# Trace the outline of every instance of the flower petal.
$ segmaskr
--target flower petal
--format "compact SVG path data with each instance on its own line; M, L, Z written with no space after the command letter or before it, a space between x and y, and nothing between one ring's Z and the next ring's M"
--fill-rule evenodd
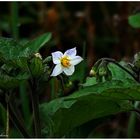
M77 51L76 48L77 47L70 49L65 52L64 55L72 57L72 56L76 56Z
M69 76L73 74L75 70L75 67L73 65L67 68L63 68L64 73Z
M72 66L73 65L76 65L80 63L83 59L83 58L79 56L76 56L72 58L70 62Z
M63 55L63 53L59 51L55 51L57 52L52 53L52 57L54 65L55 64L59 64L60 62L60 60Z
M49 76L56 76L62 73L63 71L61 64L57 64L54 68L52 74Z

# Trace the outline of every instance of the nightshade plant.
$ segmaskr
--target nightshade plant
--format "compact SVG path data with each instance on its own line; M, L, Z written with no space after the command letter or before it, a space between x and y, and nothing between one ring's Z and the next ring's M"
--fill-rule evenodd
M79 83L77 87L73 89L71 95L65 96L61 93L57 98L54 98L50 101L40 102L39 98L42 94L41 93L51 79L56 78L61 81L62 86L65 90L68 84L68 88L74 87L76 86L74 82L69 80L69 76L73 74L74 70L74 65L84 61L80 56L76 56L76 48L68 50L63 54L59 52L52 53L52 57L48 55L45 59L39 54L39 50L51 39L51 33L46 33L24 44L8 38L0 38L0 103L7 112L6 129L5 136L10 138L9 131L9 119L19 131L22 137L28 138L33 137L37 138L68 137L78 137L76 128L81 127L81 131L84 130L79 137L87 137L89 133L82 128L84 125L92 122L94 128L107 118L118 113L123 112L133 111L140 114L139 110L136 106L134 101L140 101L140 53L135 54L133 63L127 63L123 61L119 62L113 59L107 58L102 58L97 61L92 68L89 75L86 79L84 83ZM19 102L16 102L17 92L23 82L27 85L30 96L32 112L30 126L34 129L29 131L28 124L24 123L23 117L17 107ZM139 23L134 27L140 27L140 19L132 16L128 20L133 25L137 19ZM50 61L57 65L56 66L50 65ZM63 90L59 91L63 93Z

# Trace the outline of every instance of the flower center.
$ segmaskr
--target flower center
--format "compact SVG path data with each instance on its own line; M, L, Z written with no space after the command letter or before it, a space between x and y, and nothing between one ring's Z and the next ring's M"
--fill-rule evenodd
M66 56L62 58L61 59L61 64L65 67L69 67L71 65L70 62L69 58Z

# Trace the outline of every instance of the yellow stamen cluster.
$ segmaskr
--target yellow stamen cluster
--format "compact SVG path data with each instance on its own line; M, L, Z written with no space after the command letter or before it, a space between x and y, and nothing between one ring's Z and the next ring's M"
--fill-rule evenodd
M61 59L61 63L64 67L68 67L72 64L70 64L70 59L66 56L62 58Z

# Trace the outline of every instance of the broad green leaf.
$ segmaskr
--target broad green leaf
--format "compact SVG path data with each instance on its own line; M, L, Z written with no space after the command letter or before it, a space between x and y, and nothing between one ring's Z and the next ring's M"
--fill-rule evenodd
M140 13L137 13L137 14L129 16L128 21L131 26L135 28L140 28Z
M29 55L33 53L37 53L41 47L51 39L51 33L46 33L38 37L24 45L24 48L22 52L21 53L25 52L24 53L25 57L27 55Z
M85 96L89 94L96 94L100 96L113 98L117 99L126 100L140 100L140 84L139 84L136 82L132 80L128 79L122 81L120 80L112 80L111 82L109 81L104 82L99 84L95 84L95 85L83 88L83 89L76 92L75 93L75 94L70 95L69 98L73 98L72 99L76 97L80 97L79 98L85 95Z
M134 78L125 71L121 69L121 68L114 64L110 63L108 66L112 74L112 79L117 80L121 80L129 78L127 79L132 79ZM127 64L123 61L121 61L120 64L121 65L127 69L128 70L129 70L127 66L126 67Z
M4 63L11 66L11 67L15 68L19 68L25 71L26 70L28 70L27 58L23 57L21 57L19 58L10 60L6 60Z
M82 61L80 64L76 65L74 74L73 75L69 77L71 81L78 81L82 83L82 82L84 79L86 69L87 65L86 64L87 62L86 61Z
M37 53L41 47L51 39L51 33L46 33L42 35L40 35L40 36L36 38L31 41L30 41L25 44L21 45L17 48L12 49L8 48L10 49L11 58L21 58L19 57L25 58L23 57L27 58L35 53Z
M83 84L82 85L83 87L90 86L96 84L97 84L96 79L96 77L87 77L86 80L87 81Z
M50 40L51 36L51 33L48 33L44 34L25 44L23 44L23 45L14 40L9 38L5 38L1 37L0 40L0 60L5 63L11 64L17 67L24 68L22 69L27 69L27 61L30 57L34 55L34 53L38 52L41 47Z
M131 104L127 101L115 100L112 99L107 97L107 98L94 94L91 93L91 94L81 96L80 98L75 96L75 97L70 99L69 97L62 98L54 100L49 103L45 103L40 106L41 116L43 118L41 118L47 133L46 136L51 137L62 137L68 132L74 128L87 122L91 120L110 115L119 113L119 112L131 110L132 108Z
M69 96L61 98L54 100L49 103L42 104L40 107L41 111L42 119L46 124L49 136L61 137L65 135L66 132L71 130L74 128L91 120L110 115L119 113L119 112L132 110L131 102L128 100L140 100L140 84L133 80L128 78L128 79L108 81L86 87L75 92Z
M89 138L92 132L94 132L95 128L102 124L103 122L104 124L104 120L105 121L110 119L110 122L111 120L110 118L112 117L112 115L109 117L110 116L103 117L96 119L92 120L77 127L73 129L66 134L64 138ZM91 137L94 138L94 137L95 136Z
M4 63L10 64L11 66L13 65L15 67L20 67L24 69L27 69L27 58L20 55L21 53L21 49L24 47L16 41L12 39L8 38L5 38L1 37L0 40L0 60Z

